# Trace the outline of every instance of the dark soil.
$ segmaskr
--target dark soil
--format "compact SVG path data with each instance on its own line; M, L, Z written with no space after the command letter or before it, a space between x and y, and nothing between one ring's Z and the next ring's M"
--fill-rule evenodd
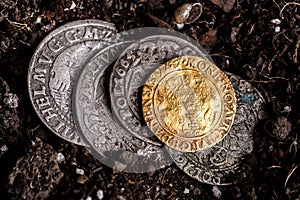
M96 18L114 23L119 31L137 27L154 26L176 28L172 21L174 9L186 1L180 0L145 0L141 1L119 0L73 0L76 6L71 10L72 0L1 0L0 5L0 75L9 85L11 95L16 94L18 98L17 107L6 101L10 92L1 82L0 87L0 199L85 199L89 196L96 200L101 189L105 199L261 199L300 199L300 137L299 133L300 123L300 114L299 110L300 94L299 80L300 76L300 2L288 3L282 0L251 1L245 0L236 1L229 13L209 1L195 1L203 3L203 14L196 22L185 26L179 31L188 35L204 46L221 69L237 74L257 87L266 98L268 118L260 124L254 135L255 144L253 153L244 159L248 179L234 185L215 187L197 182L182 172L174 165L149 174L131 174L116 172L97 161L83 148L64 141L52 133L44 126L35 113L29 99L27 84L27 71L32 54L39 43L50 31L64 23L80 19ZM56 162L57 153L62 153L66 159L60 163ZM76 174L76 168L83 169L84 175ZM280 19L281 23L277 25L270 21L274 19ZM275 26L280 26L280 32L275 32Z

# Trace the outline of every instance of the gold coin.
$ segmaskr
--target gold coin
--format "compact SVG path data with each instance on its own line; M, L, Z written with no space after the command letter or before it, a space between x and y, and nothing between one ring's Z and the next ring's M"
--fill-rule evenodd
M149 77L144 86L142 96L142 101L143 113L146 124L159 139L168 146L176 150L186 152L194 152L206 149L221 141L229 131L233 123L236 110L236 99L234 91L230 81L220 69L212 63L199 57L187 56L174 58L155 70Z

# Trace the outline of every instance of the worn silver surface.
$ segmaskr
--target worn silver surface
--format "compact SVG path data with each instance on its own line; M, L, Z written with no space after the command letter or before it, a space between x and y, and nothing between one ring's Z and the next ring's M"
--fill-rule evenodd
M95 54L93 58L87 60L78 77L78 81L75 85L75 91L73 94L73 109L75 122L82 137L90 147L92 154L103 163L117 170L136 173L154 171L169 165L173 162L164 148L150 143L147 143L124 130L124 128L117 123L113 117L110 109L109 86L109 74L111 70L109 64L115 61L125 48L131 44L147 37L155 35L160 35L164 34L170 36L178 34L176 32L165 29L157 28L139 28L119 33L114 35L110 40L115 41L115 44L104 49ZM190 38L180 34L187 42Z
M75 122L82 137L90 146L91 152L100 161L108 166L120 171L135 173L147 172L154 171L173 163L165 149L145 142L135 137L122 128L118 123L114 121L110 108L110 98L107 90L109 82L109 66L132 41L124 41L105 48L97 53L93 58L88 60L81 72L75 85L73 96L74 101L73 108Z
M115 33L115 29L114 25L109 23L98 20L82 20L69 23L54 30L42 41L35 51L30 63L28 75L28 84L31 101L38 115L45 125L53 132L62 138L76 144L85 145L81 140L74 124L71 109L72 105L71 96L75 78L85 59L89 57L95 50L100 49L112 42L108 39Z
M140 95L142 91L142 87L150 74L161 64L175 57L186 55L192 55L211 60L210 56L206 52L202 47L198 45L195 41L188 39L180 33L174 33L170 34L166 33L166 34L157 35L145 38L135 43L128 47L115 63L111 76L110 85L111 105L115 120L117 120L121 125L125 129L133 136L153 145L161 146L163 144L154 137L153 138L153 133L149 130L143 120Z
M264 100L260 93L248 82L235 75L229 73L225 73L231 81L236 93L237 101L237 109L234 123L228 135L220 142L216 145L206 150L193 153L182 153L168 148L168 151L173 159L177 166L187 174L201 182L214 185L226 185L234 183L234 178L239 174L246 176L239 168L239 164L244 155L251 153L253 149L253 142L252 135L258 122L265 117L264 108Z

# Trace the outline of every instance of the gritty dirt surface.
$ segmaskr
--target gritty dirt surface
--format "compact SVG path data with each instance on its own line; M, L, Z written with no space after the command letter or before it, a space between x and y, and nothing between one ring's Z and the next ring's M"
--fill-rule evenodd
M300 138L299 134L300 122L299 104L300 52L300 1L290 2L281 0L253 1L242 0L230 1L228 5L222 1L193 1L203 3L203 13L197 21L184 27L180 31L193 38L207 49L216 63L222 69L237 74L257 87L266 99L268 118L259 124L254 135L254 151L244 159L244 170L249 178L229 186L213 186L200 183L192 179L178 169L175 165L148 174L132 174L117 172L103 165L89 154L86 149L64 141L50 132L37 117L30 103L27 86L27 72L30 59L39 42L52 30L65 23L76 20L92 18L104 20L114 23L119 31L139 27L154 26L178 29L172 22L174 9L186 1L180 0L146 0L140 1L116 0L0 0L0 75L8 84L10 91L1 80L0 89L0 199L90 199L151 199L300 199L300 165L299 152ZM18 104L12 103L17 98Z

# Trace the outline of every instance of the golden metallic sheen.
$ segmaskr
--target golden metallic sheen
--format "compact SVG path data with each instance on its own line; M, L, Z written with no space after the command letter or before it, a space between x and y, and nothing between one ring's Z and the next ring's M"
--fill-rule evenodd
M222 140L229 131L233 122L236 110L236 100L233 88L229 80L222 71L209 61L197 57L189 56L183 56L171 60L161 66L152 73L144 85L142 97L142 102L144 118L147 124L157 137L168 146L176 150L186 152L193 152L205 149L212 146Z

